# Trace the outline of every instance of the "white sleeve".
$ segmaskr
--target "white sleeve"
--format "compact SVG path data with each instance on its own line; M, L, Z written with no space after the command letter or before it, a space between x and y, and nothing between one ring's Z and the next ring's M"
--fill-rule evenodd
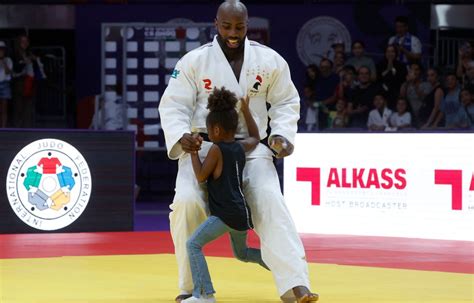
M371 127L369 126L376 124L375 122L374 115L375 113L373 109L372 112L371 110L368 117L367 126L367 127Z
M190 65L187 61L185 56L177 63L173 72L168 85L163 94L158 108L161 122L161 127L164 133L169 159L178 159L184 153L179 142L183 134L187 133L191 133L191 122L196 101L197 89L194 79L194 73Z
M416 36L412 36L412 39L411 52L416 54L420 54L422 51L422 46L420 41Z
M411 127L411 114L410 112L406 112L406 123L410 125Z
M290 143L294 144L296 132L297 132L297 123L300 117L299 115L300 109L300 99L297 91L292 81L288 64L286 62L283 58L279 57L276 61L279 66L272 76L272 82L270 85L267 96L267 102L271 105L268 113L270 120L271 133L269 137L269 142L272 136L279 135L285 137Z

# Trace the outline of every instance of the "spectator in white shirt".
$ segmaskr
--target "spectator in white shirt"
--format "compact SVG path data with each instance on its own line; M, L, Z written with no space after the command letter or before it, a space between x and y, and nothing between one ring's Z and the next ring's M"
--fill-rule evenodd
M373 103L375 108L371 111L370 111L367 124L368 129L374 131L382 131L389 126L388 121L393 112L387 107L387 102L385 98L381 92L375 95Z
M391 37L388 42L389 45L393 44L398 45L399 60L407 65L413 62L417 61L421 59L422 50L422 46L420 40L409 32L408 23L408 18L405 16L398 16L395 20L395 27L396 35Z
M398 129L406 128L410 128L411 126L411 115L409 111L408 110L408 103L406 99L402 98L398 98L396 106L397 111L393 113L390 117L389 122L390 127Z

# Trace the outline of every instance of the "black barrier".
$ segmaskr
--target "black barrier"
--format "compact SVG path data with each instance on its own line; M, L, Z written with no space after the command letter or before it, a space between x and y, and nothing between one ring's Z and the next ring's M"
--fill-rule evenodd
M133 231L135 168L135 136L133 132L120 132L69 130L11 130L0 130L0 174L2 181L0 185L0 233L74 232L115 231Z

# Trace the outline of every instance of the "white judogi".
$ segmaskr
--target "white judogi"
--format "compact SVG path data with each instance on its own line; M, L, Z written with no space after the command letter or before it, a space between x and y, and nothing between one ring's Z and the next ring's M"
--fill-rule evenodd
M256 42L245 40L244 62L238 82L225 56L215 37L213 41L186 54L177 64L159 105L161 125L164 131L168 153L170 159L179 159L179 169L176 182L176 192L171 209L170 219L171 231L174 242L179 272L179 289L191 293L193 286L186 247L186 242L195 229L206 219L208 212L205 184L198 184L193 171L190 156L183 152L178 141L184 133L195 131L206 132L206 122L208 97L214 87L225 87L235 93L239 99L248 94L250 98L250 109L260 131L260 138L267 138L266 129L269 116L273 135L281 135L293 143L299 117L299 96L291 80L289 68L284 59L273 50ZM244 191L252 212L255 229L261 240L262 258L272 271L280 295L290 295L291 288L300 285L309 287L308 270L303 246L283 199L276 170L272 161L272 153L264 144L259 144L256 149L247 154L247 161L244 171ZM241 112L236 137L248 137L248 132ZM203 160L212 144L205 141L199 154ZM267 113L267 101L271 106Z

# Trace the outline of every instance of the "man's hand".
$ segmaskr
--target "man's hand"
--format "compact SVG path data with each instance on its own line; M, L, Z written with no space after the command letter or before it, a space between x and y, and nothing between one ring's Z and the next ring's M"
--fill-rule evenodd
M202 137L197 134L193 134L185 133L181 138L179 141L182 147L183 151L187 152L188 153L196 153L200 150L203 139Z
M285 138L281 136L273 136L270 143L270 147L276 152L277 152L276 158L282 158L292 154L294 149L294 146Z

